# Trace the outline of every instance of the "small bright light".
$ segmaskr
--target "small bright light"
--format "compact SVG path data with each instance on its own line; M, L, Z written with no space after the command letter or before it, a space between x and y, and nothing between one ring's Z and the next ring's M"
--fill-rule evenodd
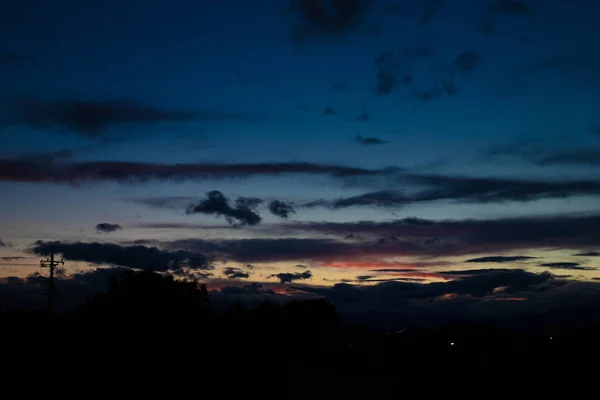
M552 337L548 338L551 340L554 338Z
M450 345L453 346L456 344L453 342L451 342Z

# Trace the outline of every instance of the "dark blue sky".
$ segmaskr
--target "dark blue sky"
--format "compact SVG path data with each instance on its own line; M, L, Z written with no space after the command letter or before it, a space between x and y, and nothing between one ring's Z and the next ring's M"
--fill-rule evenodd
M166 252L182 250L200 253L214 263L209 276L217 286L234 273L223 268L255 265L248 278L253 281L290 283L277 274L292 274L292 280L318 285L379 279L451 280L443 271L486 267L548 271L584 280L599 276L592 253L600 246L600 231L597 226L600 154L600 48L598 44L600 8L597 1L441 1L275 1L132 1L5 0L0 15L0 204L1 276L30 274L30 257L44 252L31 246L35 240L121 246L126 253L133 244L157 247ZM89 263L123 265L120 261L84 247L67 257L70 248L61 248L73 269ZM466 263L466 259L514 255L525 258ZM294 275L303 271L294 265L307 265L311 275ZM260 199L248 205L241 197Z

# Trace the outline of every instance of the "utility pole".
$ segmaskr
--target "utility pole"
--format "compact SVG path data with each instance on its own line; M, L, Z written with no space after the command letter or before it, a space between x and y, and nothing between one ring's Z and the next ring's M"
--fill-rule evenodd
M55 261L54 256L54 246L51 249L51 256L45 260L40 261L41 267L45 267L50 269L49 281L48 296L48 312L52 314L53 308L54 281L54 269L59 265L64 265L64 260Z

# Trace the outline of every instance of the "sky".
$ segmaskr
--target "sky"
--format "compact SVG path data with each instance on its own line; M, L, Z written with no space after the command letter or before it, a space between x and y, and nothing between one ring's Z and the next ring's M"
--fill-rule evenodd
M600 277L600 209L598 205L600 154L600 91L597 1L353 0L158 1L100 0L6 0L0 18L0 272L5 281L48 275L38 264L53 248L66 261L62 279L93 273L97 267L151 269L204 280L211 288L225 292L271 294L310 293L338 300L341 290L350 290L370 305L416 298L534 300L544 286L544 304L557 293L592 288Z

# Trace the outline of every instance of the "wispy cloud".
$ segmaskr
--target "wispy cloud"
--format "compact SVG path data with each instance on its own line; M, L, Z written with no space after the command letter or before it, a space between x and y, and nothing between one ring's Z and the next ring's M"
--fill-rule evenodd
M329 2L309 0L291 0L290 5L290 10L294 13L297 18L296 23L293 28L292 37L293 41L302 41L316 38L330 40L338 40L350 34L358 33L372 5L372 0L350 0Z
M595 268L588 267L582 266L578 263L570 262L554 262L550 263L546 263L540 264L540 266L545 267L556 269L578 270L583 270L581 271L590 270L595 270Z
M23 65L35 63L35 59L31 56L15 52L5 51L0 51L0 66L19 65Z
M99 233L111 233L123 229L121 225L117 224L107 223L100 223L95 226L96 231Z
M491 178L482 178L453 176L406 174L399 174L398 181L404 184L407 191L412 190L412 192L402 193L388 190L372 192L350 197L327 200L320 200L304 205L308 207L327 207L331 209L339 209L358 206L390 207L395 208L418 203L441 201L449 201L461 203L487 203L511 201L516 202L528 202L543 199L553 199L577 196L600 195L600 181L585 180L581 181L572 180L568 181L552 181Z
M465 262L470 263L509 263L521 261L526 261L531 259L535 259L537 257L523 256L486 256L488 257L483 257L466 260Z
M53 163L49 164L34 160L12 159L0 159L0 181L40 183L82 184L88 182L98 182L107 181L125 184L133 184L151 181L195 181L211 179L244 178L263 176L295 175L316 175L343 178L393 175L400 170L395 168L381 169L369 169L336 165L305 163L266 163L244 164L170 164L110 161Z
M136 127L140 125L164 123L177 123L199 121L245 121L257 119L255 117L241 113L203 110L175 110L146 105L130 101L99 101L67 99L52 101L45 101L33 98L17 102L11 113L12 119L10 123L38 128L51 128L62 129L84 137L94 139L102 136L112 127L129 128Z
M364 137L359 135L354 137L354 141L366 146L371 145L377 145L384 144L388 143L388 142L378 138L374 137Z
M518 0L498 0L490 4L489 8L492 12L497 14L518 15L532 15L536 13L535 9L526 2Z

